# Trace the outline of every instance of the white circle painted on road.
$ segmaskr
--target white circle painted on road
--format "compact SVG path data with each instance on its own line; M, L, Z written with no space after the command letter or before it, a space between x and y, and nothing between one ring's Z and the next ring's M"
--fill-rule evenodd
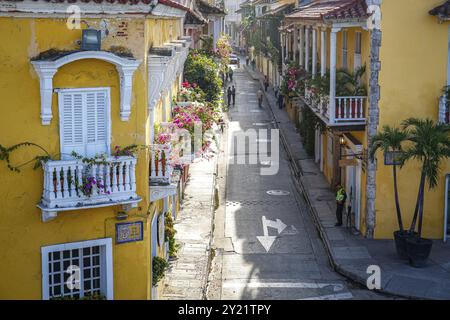
M281 190L271 190L267 191L267 194L271 195L280 196L285 196L290 194L290 192L289 191Z

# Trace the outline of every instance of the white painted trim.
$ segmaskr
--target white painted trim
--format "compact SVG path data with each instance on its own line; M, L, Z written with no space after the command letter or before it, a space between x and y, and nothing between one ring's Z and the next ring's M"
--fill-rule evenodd
M140 64L141 60L120 57L112 53L103 51L80 51L69 54L53 61L45 60L33 61L31 62L40 79L41 105L41 119L43 125L49 125L52 118L52 111L51 107L52 101L53 84L52 80L58 69L64 65L78 60L89 59L97 59L109 62L115 65L120 77L120 114L122 121L128 121L131 113L132 80L134 72Z
M329 111L330 117L329 122L334 124L336 103L335 99L336 95L336 73L337 39L337 33L341 30L338 28L332 28L330 35L330 95L329 93L330 113Z
M321 29L321 76L323 77L326 73L326 65L327 67L326 60L326 31L323 29Z
M317 31L314 27L312 30L312 78L314 79L316 76L317 70L317 60L316 62L317 56Z
M42 287L42 300L49 300L48 289L48 252L69 250L87 248L85 247L101 246L105 247L105 264L104 264L106 275L106 290L105 295L108 300L114 300L113 269L112 240L112 238L103 238L99 239L89 240L84 241L67 243L52 245L41 247L41 261L42 271L41 275Z
M305 28L305 70L308 71L309 71L309 38L310 28L311 27L307 26Z
M80 7L80 11L83 15L87 13L92 14L115 14L136 13L149 14L151 11L151 5L143 3L132 4L108 3L109 2L96 3L92 2L88 3L79 2L73 3L59 2L55 2L24 0L25 1L9 2L0 2L0 12L21 13L29 13L50 14L59 13L68 16L67 9L74 4Z

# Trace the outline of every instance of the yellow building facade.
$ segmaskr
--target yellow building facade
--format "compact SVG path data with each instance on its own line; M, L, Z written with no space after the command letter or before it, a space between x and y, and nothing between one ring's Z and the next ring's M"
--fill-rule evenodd
M101 5L78 3L81 15L77 17L77 8L68 11L69 3L50 4L44 1L0 2L0 33L4 43L0 48L0 93L3 103L1 122L0 144L6 148L22 142L31 142L40 146L23 146L10 154L11 165L21 164L48 152L52 158L43 162L43 168L33 169L33 163L20 168L20 172L9 171L4 160L0 166L0 208L2 272L5 276L0 286L0 299L50 299L61 295L80 297L97 294L109 299L155 299L156 290L152 289L152 256L166 256L166 243L157 237L158 230L164 229L164 222L154 222L177 201L173 188L164 194L164 198L152 195L153 187L149 187L151 150L141 147L134 157L125 155L113 156L117 146L123 148L131 145L148 146L153 144L153 125L171 118L171 99L176 96L181 80L184 61L190 42L182 35L184 10L168 1L153 8L143 2L137 5L105 3ZM101 41L100 50L79 49L85 29L95 30ZM71 149L90 160L97 154L106 154L107 162L88 165L68 154ZM78 285L71 291L64 285L70 275L78 278ZM91 177L97 178L97 185L86 191L79 191ZM67 272L69 266L78 267L78 271ZM156 48L164 47L163 56ZM153 188L161 193L164 187Z
M330 97L326 108L305 98L306 105L320 118L324 126L316 131L314 158L331 186L340 183L345 187L354 211L355 228L366 235L366 217L370 214L376 215L374 237L380 239L392 238L397 227L393 187L392 167L384 164L384 154L378 153L374 189L367 188L369 123L375 123L379 131L385 125L400 126L401 122L410 117L427 118L445 122L445 113L439 105L443 87L449 84L449 53L448 49L449 39L448 17L437 14L431 15L430 10L444 4L441 0L431 1L384 0L380 1L345 0L336 2L335 7L322 5L321 1L313 1L302 9L287 15L284 20L282 40L289 61L295 60L303 67L309 66L309 72L319 75L329 70L347 69L353 73L359 66L365 66L366 70L360 82L366 86L368 93L363 99L364 117L355 117L351 97L340 97L330 90ZM442 167L438 187L426 193L423 236L435 239L445 239L449 218L447 200L448 180L446 176L450 168L447 160ZM404 222L408 226L412 219L419 185L420 171L418 163L411 161L399 172L399 190ZM372 34L375 27L382 32L378 59L381 67L375 81L371 77L373 64L371 57L374 51ZM371 94L375 84L379 86L380 96L377 102ZM367 203L375 193L374 212ZM378 109L378 116L368 106L375 101ZM341 111L350 117L346 119L341 119ZM331 106L331 96L335 97L336 103ZM343 109L337 105L340 101L345 104ZM315 70L311 69L314 62L318 63Z

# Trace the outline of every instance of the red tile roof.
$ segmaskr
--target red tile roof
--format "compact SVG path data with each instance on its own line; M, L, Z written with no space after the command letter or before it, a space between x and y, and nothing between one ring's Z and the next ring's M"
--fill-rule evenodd
M365 0L319 0L303 7L291 14L286 16L287 19L296 19L319 20L328 20L351 19L367 18L371 15L367 13L367 6Z
M449 18L450 16L450 0L448 1L447 1L443 4L429 11L429 14L434 16L438 16L442 18Z

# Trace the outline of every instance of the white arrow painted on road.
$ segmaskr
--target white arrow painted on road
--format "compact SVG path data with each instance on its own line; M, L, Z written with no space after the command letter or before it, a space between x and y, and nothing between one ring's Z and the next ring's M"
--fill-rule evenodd
M273 221L265 218L267 217L263 216L262 215L262 220L263 226L264 236L268 236L268 228L270 227L276 229L279 235L287 226L279 219L276 219L276 221Z
M265 248L266 252L268 252L273 244L277 238L277 236L257 236L257 238L263 247Z
M268 229L269 227L272 228L276 229L279 235L287 226L279 219L276 219L276 221L269 220L264 216L262 216L262 220L264 236L257 236L257 238L263 247L265 248L266 252L268 252L277 238L279 236L269 236Z

